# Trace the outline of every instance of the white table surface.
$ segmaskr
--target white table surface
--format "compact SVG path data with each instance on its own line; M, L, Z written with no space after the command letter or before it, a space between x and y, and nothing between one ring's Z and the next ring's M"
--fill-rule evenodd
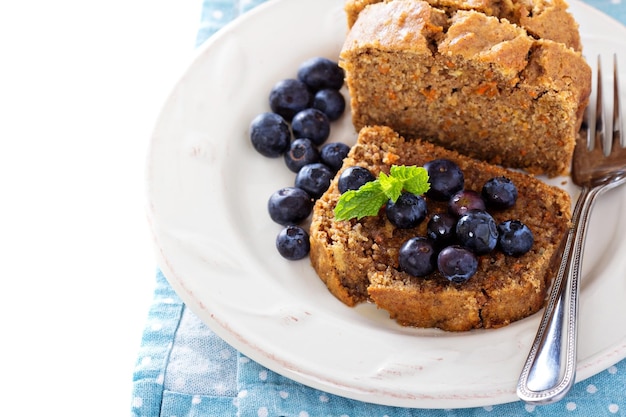
M145 213L144 162L151 131L163 101L193 55L201 7L201 0L66 0L5 1L0 4L0 280L0 415L43 416L129 416L133 366L151 298L156 267Z

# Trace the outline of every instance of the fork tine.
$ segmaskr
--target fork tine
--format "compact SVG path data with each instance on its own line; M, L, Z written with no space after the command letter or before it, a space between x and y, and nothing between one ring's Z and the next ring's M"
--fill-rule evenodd
M605 139L605 121L603 99L601 57L597 56L597 77L596 98L595 121L595 128L593 131L594 136L593 139L593 148L605 150L604 137Z
M579 134L577 138L577 143L576 147L581 146L583 142L587 150L591 151L593 146L591 130L590 128L591 124L591 112L590 108L592 103L588 103L584 110L581 125L579 130Z
M614 100L613 109L613 118L612 141L612 149L619 149L622 145L622 139L621 135L622 129L622 122L620 100L619 95L620 97L618 74L617 54L614 54L613 57L614 64L613 69L613 75L614 79L613 88L613 96Z

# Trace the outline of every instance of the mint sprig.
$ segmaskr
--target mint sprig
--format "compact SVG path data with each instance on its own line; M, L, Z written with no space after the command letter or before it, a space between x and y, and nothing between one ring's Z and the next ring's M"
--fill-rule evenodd
M403 190L418 195L426 193L430 187L428 174L425 168L413 166L397 166L395 165L391 167L389 176L382 171L376 180L366 183L357 190L351 190L347 191L341 195L334 210L336 220L348 220L354 218L360 219L367 216L373 216L377 215L383 205L389 200L396 202Z

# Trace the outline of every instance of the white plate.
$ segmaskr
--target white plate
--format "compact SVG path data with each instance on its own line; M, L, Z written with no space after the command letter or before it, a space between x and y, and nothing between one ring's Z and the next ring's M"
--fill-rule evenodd
M480 406L515 401L516 382L538 325L539 314L500 329L453 333L430 329L401 328L388 318L387 313L368 304L351 309L333 298L306 260L290 262L280 258L273 244L280 227L270 220L265 207L270 193L293 182L294 175L285 168L282 159L267 159L254 151L248 139L248 125L255 115L268 110L267 95L272 85L283 78L294 77L298 64L313 56L337 57L346 31L342 0L270 1L226 27L205 44L168 99L155 128L147 163L148 212L162 271L185 303L223 339L251 358L270 369L309 386L350 398L387 405L427 408L452 408ZM626 189L602 196L594 212L583 270L579 348L578 379L585 379L626 357L626 238ZM587 57L626 50L626 28L592 8L572 0L572 10L579 21ZM331 139L353 143L355 136L348 113L333 125ZM566 178L555 182L573 190Z

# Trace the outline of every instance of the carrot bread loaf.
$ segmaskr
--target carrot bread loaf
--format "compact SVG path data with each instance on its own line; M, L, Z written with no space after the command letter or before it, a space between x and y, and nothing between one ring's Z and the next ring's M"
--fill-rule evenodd
M567 173L575 144L575 139L590 92L591 72L581 53L561 42L534 38L524 29L506 20L473 10L460 10L438 8L419 0L395 0L371 4L361 10L346 38L340 57L340 65L344 68L351 99L353 123L357 131L366 125L387 125L408 138L421 138L491 163L524 169L532 173L553 176Z
M543 306L552 275L555 257L570 222L570 197L563 190L550 186L533 177L475 160L424 141L404 139L388 127L374 126L364 128L360 131L357 143L351 150L342 167L327 191L315 204L310 231L312 265L332 294L349 306L370 300L385 310L402 325L439 328L452 331L463 331L475 328L492 328L502 326L533 314ZM491 213L497 223L514 218L526 224L534 234L534 243L530 251L519 257L507 256L496 250L480 256L477 272L463 284L452 283L436 271L426 277L415 277L399 270L398 251L404 241L417 235L425 236L427 223L432 214L447 211L447 204L427 199L429 213L427 218L414 229L402 229L394 227L384 214L343 221L336 221L333 211L339 198L338 181L341 172L352 166L366 167L377 176L381 171L388 173L392 165L422 166L429 161L444 157L453 161L462 169L465 179L465 189L480 191L485 181L497 176L506 176L514 182L518 190L518 201L513 207Z

